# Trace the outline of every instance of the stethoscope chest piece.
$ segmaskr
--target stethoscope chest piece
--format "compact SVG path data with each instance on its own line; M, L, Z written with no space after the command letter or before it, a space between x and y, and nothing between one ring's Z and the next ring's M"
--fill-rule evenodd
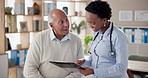
M115 52L109 52L109 56L115 56Z

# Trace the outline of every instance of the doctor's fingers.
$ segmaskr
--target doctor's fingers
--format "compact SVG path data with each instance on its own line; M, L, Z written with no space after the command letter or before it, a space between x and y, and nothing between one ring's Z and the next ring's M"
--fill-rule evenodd
M77 60L75 63L79 65L81 65L86 61L82 60Z
M94 74L94 69L87 67L83 67L87 72L88 75L93 74Z
M91 71L86 69L87 70L78 69L79 72L85 76L92 74Z
M77 69L77 71L78 71L85 76L86 76L86 75L85 71L87 70Z

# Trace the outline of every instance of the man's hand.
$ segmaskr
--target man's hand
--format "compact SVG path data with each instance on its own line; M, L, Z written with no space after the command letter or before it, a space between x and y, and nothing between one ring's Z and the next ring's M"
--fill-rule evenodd
M92 74L94 74L94 70L90 68L86 67L85 68L84 66L85 70L80 69L76 69L85 76Z
M81 65L85 62L84 58L83 60L79 60L75 61L76 64Z

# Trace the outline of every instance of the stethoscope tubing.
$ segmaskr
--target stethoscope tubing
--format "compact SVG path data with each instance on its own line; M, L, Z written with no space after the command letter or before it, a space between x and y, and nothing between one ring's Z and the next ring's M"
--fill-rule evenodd
M112 22L110 33L110 48L111 52L108 54L111 56L115 55L115 52L113 52L112 45L112 39L111 41L112 37L113 28L113 24ZM96 48L97 46L103 38L103 35L102 35L100 40L96 45L94 49L94 51L95 55L99 57L99 56L96 52ZM92 44L93 44L99 34L99 31L94 38ZM90 53L90 52L89 51L89 53Z
M114 27L112 22L110 33L110 48L111 52L109 52L109 56L116 56L116 53L113 51L112 46L112 39L111 41L112 37L113 27ZM97 43L95 47L94 48L94 53L97 57L96 66L96 68L98 68L98 64L97 66L99 60L99 56L96 52L96 48L100 42L103 38L103 36L102 34L100 41L98 42ZM95 36L91 45L92 47L92 45L96 39L99 34L99 31ZM90 48L88 51L88 53L90 53L91 54L90 50L89 52Z

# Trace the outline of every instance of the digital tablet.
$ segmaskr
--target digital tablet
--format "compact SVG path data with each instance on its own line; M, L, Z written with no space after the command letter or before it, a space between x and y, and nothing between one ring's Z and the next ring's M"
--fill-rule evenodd
M85 68L81 67L82 66L75 64L77 63L71 62L60 62L52 61L48 61L51 63L62 68L77 68L85 70Z

